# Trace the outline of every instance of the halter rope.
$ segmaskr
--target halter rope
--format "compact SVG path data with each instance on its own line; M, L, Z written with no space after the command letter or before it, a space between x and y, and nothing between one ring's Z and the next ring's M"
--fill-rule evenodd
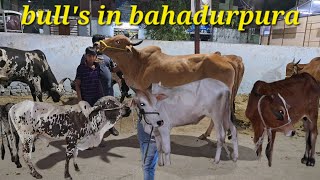
M259 146L262 145L265 134L267 133L268 136L270 141L268 143L270 142L272 138L272 134L271 131L275 129L278 129L287 125L291 123L291 119L289 115L288 110L287 108L285 99L278 93L278 95L284 105L288 118L288 122L285 124L278 127L267 127L267 126L262 115L261 108L261 103L262 99L267 95L264 95L259 99L258 104L258 111L259 115L264 127L264 129L263 133L257 142L256 141L255 147L255 151L257 151Z
M104 49L103 47L102 52L106 49L109 48L110 49L114 49L123 51L127 51L127 49L120 48L114 47L108 45L102 40L98 41L104 45Z
M140 123L142 119L144 120L146 124L151 125L151 131L149 135L149 140L147 146L147 148L144 155L144 159L143 163L145 164L146 158L148 153L150 142L152 137L152 133L154 128L150 122L147 122L146 118L145 117L146 114L155 114L159 115L159 112L145 112L144 109L141 108L141 110L138 106L139 112L138 114L139 122Z

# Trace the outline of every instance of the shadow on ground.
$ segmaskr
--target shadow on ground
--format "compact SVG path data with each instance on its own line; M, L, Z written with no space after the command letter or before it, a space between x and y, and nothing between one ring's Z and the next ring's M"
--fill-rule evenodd
M171 144L172 154L184 156L197 157L204 157L212 159L214 157L216 150L216 141L208 140L204 141L202 140L198 140L197 137L184 135L171 135ZM120 154L112 153L109 151L114 148L122 147L139 148L138 141L136 135L134 135L127 138L121 139L115 139L103 141L100 145L102 147L98 147L91 150L79 151L78 158L89 158L97 156L100 156L101 160L107 163L110 163L109 157L126 158ZM64 146L66 141L63 140L59 141L55 141L50 143L50 145L56 147L61 151L53 153L42 159L37 162L36 166L41 169L47 169L52 167L61 161L65 161L65 150ZM250 148L242 146L239 146L239 160L252 161L257 160L257 158L254 151ZM221 161L230 161L227 157L226 151L222 150L221 157ZM228 147L232 152L232 144L227 143Z

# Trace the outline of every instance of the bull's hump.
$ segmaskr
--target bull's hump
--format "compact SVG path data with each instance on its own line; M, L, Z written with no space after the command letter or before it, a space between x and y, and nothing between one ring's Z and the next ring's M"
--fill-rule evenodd
M156 46L150 46L143 48L141 51L144 53L161 53L162 51L160 47Z

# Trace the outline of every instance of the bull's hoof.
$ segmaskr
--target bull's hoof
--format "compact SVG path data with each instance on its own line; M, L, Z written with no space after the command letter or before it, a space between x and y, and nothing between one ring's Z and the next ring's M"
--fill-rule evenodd
M34 171L30 174L37 179L42 179L42 174L41 176L38 172Z
M227 136L228 140L231 140L232 138L231 130L229 129L227 132Z
M163 162L159 162L158 165L160 166L164 166L164 163Z
M308 160L305 155L301 160L302 165L303 164L306 164Z
M33 144L32 151L33 152L35 152L35 146ZM47 145L47 147L48 147L48 146Z
M207 138L208 137L204 134L203 134L197 138L201 140L206 140Z
M65 175L64 176L66 180L72 180L72 178L69 173L70 172L65 172Z
M216 165L217 163L218 165L220 161L215 161L215 159L212 163Z
M232 160L234 161L232 162L237 162L238 157L236 157L234 156Z
M13 156L11 156L11 161L14 162L15 162L15 157Z
M4 160L5 153L5 149L3 144L2 143L1 150L1 159Z
M75 171L79 172L80 170L77 164L74 164Z
M16 166L18 168L22 168L22 165L19 163L17 163Z
M315 164L315 159L314 158L310 158L310 160L309 158L306 164L306 166L312 166L312 168Z

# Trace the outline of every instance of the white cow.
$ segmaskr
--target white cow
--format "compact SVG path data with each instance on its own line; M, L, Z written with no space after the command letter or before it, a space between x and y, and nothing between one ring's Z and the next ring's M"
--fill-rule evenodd
M235 127L231 121L231 112L229 104L230 92L228 87L220 81L208 78L172 88L165 88L158 84L152 84L152 93L136 90L136 95L134 99L134 102L139 109L144 119L142 121L146 132L150 133L152 125L155 130L154 133L156 140L159 156L159 160L158 164L161 166L171 164L170 159L170 130L174 127L197 123L206 116L211 118L215 125L217 140L217 149L215 157L215 163L219 163L222 146L223 146L227 149L224 143L225 142L226 130L230 129L231 131L233 145L234 151L233 156L233 160L236 161L238 157L238 147L237 132Z

